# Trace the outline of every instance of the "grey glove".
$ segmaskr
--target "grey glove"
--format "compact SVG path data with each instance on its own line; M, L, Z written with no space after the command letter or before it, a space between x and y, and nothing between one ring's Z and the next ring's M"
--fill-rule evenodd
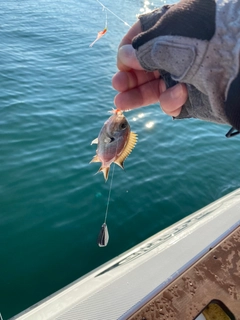
M235 129L240 130L240 69L239 65L240 59L240 0L183 0L178 3L170 6L165 6L148 14L140 16L140 20L143 32L133 39L132 45L136 50L137 57L142 67L148 71L159 70L168 87L178 82L186 83L189 97L177 119L193 117L213 122L231 124Z

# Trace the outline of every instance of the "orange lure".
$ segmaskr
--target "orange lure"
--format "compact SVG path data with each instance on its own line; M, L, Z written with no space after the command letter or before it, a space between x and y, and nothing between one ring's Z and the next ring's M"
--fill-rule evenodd
M107 31L107 27L106 27L101 31L99 31L96 39L91 43L89 47L91 47L104 35Z

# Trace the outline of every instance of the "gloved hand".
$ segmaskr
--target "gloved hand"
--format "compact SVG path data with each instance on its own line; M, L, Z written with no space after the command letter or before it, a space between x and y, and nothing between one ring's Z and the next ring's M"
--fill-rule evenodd
M240 70L239 66L240 58L240 1L206 0L183 0L171 6L165 6L150 13L140 16L140 20L143 32L133 39L132 45L136 50L137 57L142 67L148 71L159 70L168 87L173 85L177 82L182 82L187 84L189 98L183 107L181 112L177 119L192 117L220 123L228 123L240 131Z

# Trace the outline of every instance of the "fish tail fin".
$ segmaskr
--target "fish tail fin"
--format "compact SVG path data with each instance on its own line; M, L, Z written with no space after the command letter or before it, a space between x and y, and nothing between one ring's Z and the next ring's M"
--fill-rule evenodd
M98 172L102 171L104 176L105 182L109 179L108 178L110 167L107 167L101 166L99 170L98 171Z

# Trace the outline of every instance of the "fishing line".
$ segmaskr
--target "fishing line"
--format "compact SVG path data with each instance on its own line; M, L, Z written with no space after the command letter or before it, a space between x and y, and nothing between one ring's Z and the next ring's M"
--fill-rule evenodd
M98 243L99 247L103 247L107 246L109 239L109 235L107 225L106 223L107 219L108 212L110 200L111 193L113 180L115 165L113 165L113 168L111 176L109 191L108 196L106 210L104 220L104 222L101 227L98 237Z
M108 24L108 20L107 11L111 13L113 15L119 20L129 27L130 28L131 26L117 15L98 0L96 0L102 7L102 11L105 11L106 15L105 24L105 28L103 30L99 31L96 38L89 46L90 47L92 47L101 37L105 35L108 29L107 24Z
M106 15L105 20L105 29L109 28L108 27L108 20L107 11L105 7L103 5L102 10L103 11L105 12L105 17Z
M105 29L107 29L108 25L108 21L107 10L103 8L105 10L106 16L105 25Z
M106 209L104 220L104 222L101 227L98 237L98 243L99 247L103 247L107 246L109 239L109 234L106 221L107 221L107 217L108 213L110 200L112 188L114 172L115 168L115 164L113 162L113 168L111 176L109 190ZM117 155L118 141L117 143L115 156Z
M113 164L113 168L111 176L110 184L109 189L107 202L105 215L104 217L104 221L102 225L99 233L97 242L98 242L99 247L103 247L107 246L109 239L109 235L107 225L107 219L109 208L110 201L112 188L114 172L115 168L114 162ZM131 28L131 26L113 12L104 5L98 0L96 0L102 7L104 11L105 9L106 14L105 29L103 30L107 30L107 21L108 23L107 16L107 11L108 11L121 21L126 25ZM153 80L149 80L148 73L147 71L147 82L149 83ZM152 91L155 95L155 93L153 88L150 83L150 87ZM90 45L91 47L98 39L98 38ZM116 153L117 151L117 146L116 148Z
M108 11L113 15L119 20L121 21L127 26L131 28L131 27L127 22L122 19L112 11L103 4L98 0L96 0L104 9Z
M113 164L113 168L110 182L109 192L107 201L107 205L105 215L104 222L106 225L106 223L108 212L110 199L112 187L113 179L115 167L115 164Z

